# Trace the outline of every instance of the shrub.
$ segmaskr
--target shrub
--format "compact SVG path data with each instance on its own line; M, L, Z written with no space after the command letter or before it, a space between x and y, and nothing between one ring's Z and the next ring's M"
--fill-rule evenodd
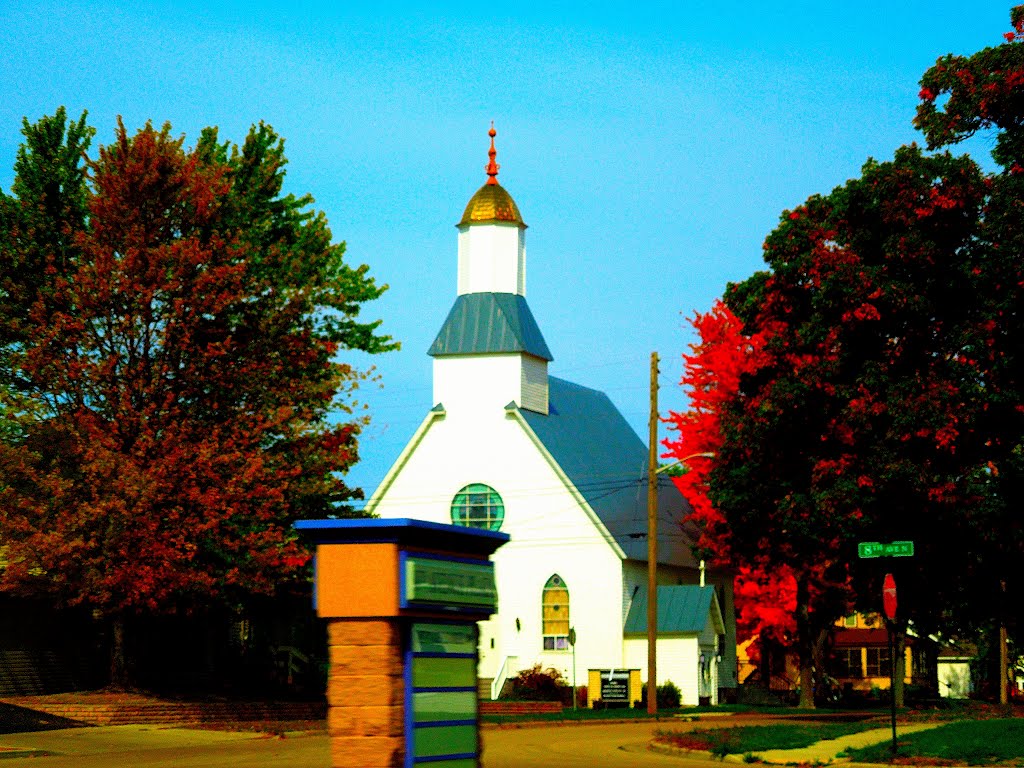
M518 675L511 680L511 690L508 699L524 701L564 701L568 700L571 705L571 687L566 684L562 675L558 670L551 668L543 671L540 664L535 664L532 668L520 671Z
M681 691L672 681L666 681L666 683L657 687L657 705L659 709L675 709L681 707ZM641 691L641 699L639 703L633 703L644 709L647 705L647 688L645 684Z

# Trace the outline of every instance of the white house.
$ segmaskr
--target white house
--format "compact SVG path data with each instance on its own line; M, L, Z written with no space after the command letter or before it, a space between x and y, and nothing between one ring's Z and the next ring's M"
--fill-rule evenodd
M498 183L492 127L487 181L471 198L458 225L457 299L428 353L433 357L433 406L368 503L368 511L385 518L407 517L503 530L512 538L494 557L499 598L499 613L480 625L480 676L491 681L495 698L505 679L539 662L585 685L588 669L641 667L646 678L646 651L635 653L624 632L631 610L646 599L647 571L646 504L647 448L604 393L549 375L552 355L526 300L526 225L511 195ZM731 579L712 573L702 616L690 650L678 654L679 632L659 642L658 683L670 680L683 689L685 703L695 703L699 678L713 670L719 687L735 688L735 628ZM680 522L686 504L669 479L659 477L659 585L695 585L700 577ZM555 287L571 302L570 287ZM569 643L569 628L575 629L575 649ZM705 667L698 661L705 649Z

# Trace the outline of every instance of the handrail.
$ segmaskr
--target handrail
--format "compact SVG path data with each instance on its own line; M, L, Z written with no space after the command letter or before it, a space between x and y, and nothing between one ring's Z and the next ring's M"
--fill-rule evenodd
M503 661L491 682L491 700L497 700L512 667L518 666L518 656L506 656Z

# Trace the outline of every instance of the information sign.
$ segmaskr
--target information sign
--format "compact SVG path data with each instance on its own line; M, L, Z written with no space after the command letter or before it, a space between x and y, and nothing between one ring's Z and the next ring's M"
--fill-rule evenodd
M629 683L630 675L628 670L600 670L600 698L606 702L629 702Z
M406 603L423 603L457 607L493 610L497 605L497 595L493 565L490 561L477 563L421 557L407 556L405 560L404 579L404 599Z
M897 541L889 543L869 542L862 542L858 544L858 554L860 558L897 557L906 557L914 555L914 541Z

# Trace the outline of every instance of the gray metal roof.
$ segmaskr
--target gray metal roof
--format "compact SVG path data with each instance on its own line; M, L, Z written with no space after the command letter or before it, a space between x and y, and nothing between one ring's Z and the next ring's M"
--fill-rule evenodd
M564 472L584 497L629 559L647 561L647 448L605 393L564 380L549 376L549 415L521 409L520 413ZM695 567L689 541L679 524L688 505L669 478L658 476L658 561L667 564Z
M699 633L704 630L709 620L712 602L714 595L714 588L709 586L702 587L694 585L666 586L658 585L657 598L658 633ZM647 617L648 595L646 589L641 589L633 599L626 620L624 630L624 634L647 634Z
M472 293L459 295L428 353L432 356L443 356L513 352L524 352L548 361L553 358L524 297L518 294L504 293Z

